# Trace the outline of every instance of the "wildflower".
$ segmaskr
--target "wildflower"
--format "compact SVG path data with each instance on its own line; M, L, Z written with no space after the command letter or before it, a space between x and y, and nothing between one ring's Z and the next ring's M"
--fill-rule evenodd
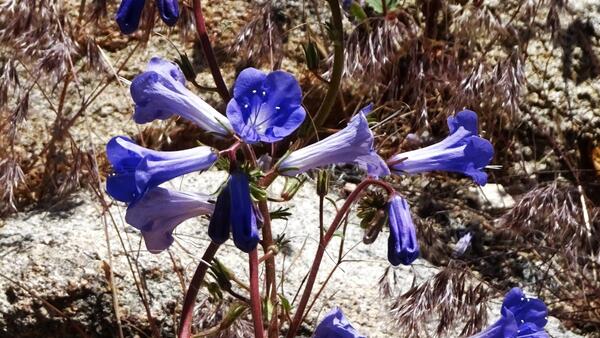
M279 172L283 175L292 176L314 168L337 163L356 163L368 172L371 176L384 176L389 174L389 170L384 162L374 150L374 139L365 116L371 109L373 105L369 105L361 110L357 115L353 117L345 128L330 136L318 142L293 152L288 156L282 160L279 166Z
M250 196L250 192L248 176L244 172L237 170L232 171L228 186L230 197L230 211L231 231L233 236L234 244L241 250L247 253L255 249L259 239L256 217Z
M362 335L355 330L344 315L339 307L335 307L328 313L327 313L314 332L313 338L366 338L366 336Z
M130 34L134 32L138 29L140 18L145 4L145 0L123 0L118 8L116 16L116 20L122 33L126 34ZM157 0L156 3L161 19L169 26L174 26L179 17L179 9L177 0Z
M494 152L490 142L478 136L477 117L476 112L465 110L458 113L453 117L448 117L448 123L450 134L447 138L440 142L427 147L395 155L388 160L392 171L412 174L437 170L462 173L469 176L479 185L485 185L487 181L487 174L481 170L490 163Z
M218 197L215 206L215 210L211 217L208 229L208 234L212 241L218 244L223 244L229 237L231 222L231 199L228 185L225 185Z
M416 235L416 230L410 212L409 206L405 199L394 193L388 206L390 234L388 240L388 259L391 264L395 266L400 264L409 265L419 256L419 246Z
M127 210L125 218L126 222L141 231L145 242L146 248L153 253L158 253L169 247L174 241L172 234L176 226L190 218L213 213L214 205L208 202L209 196L200 194L187 193L174 191L158 187L150 190L140 199L130 204Z
M467 232L466 234L462 236L456 244L454 250L454 254L456 257L460 257L464 254L471 244L472 236L471 232Z
M501 318L491 326L482 332L470 338L517 338L521 337L536 338L545 338L549 337L543 329L547 322L547 309L542 300L526 297L520 288L515 287L506 294L501 311Z
M141 73L133 79L130 88L131 95L135 103L134 121L141 124L150 122L156 119L163 120L177 114L190 121L207 131L225 136L230 133L230 124L226 117L221 114L207 103L185 87L185 77L180 68L176 64L154 56L149 62L145 72Z
M217 155L211 147L202 146L180 151L156 151L141 147L126 137L116 136L109 141L106 148L108 158L114 169L114 174L107 178L107 192L114 198L123 202L130 203L140 198L146 191L157 186L162 183L179 176L195 171L208 169L217 159Z
M278 141L289 135L299 127L304 120L306 113L301 105L302 97L301 88L293 75L283 71L275 71L268 74L254 68L247 68L241 72L236 80L233 92L233 98L227 106L227 116L237 134L247 143L252 144L261 141L271 143Z

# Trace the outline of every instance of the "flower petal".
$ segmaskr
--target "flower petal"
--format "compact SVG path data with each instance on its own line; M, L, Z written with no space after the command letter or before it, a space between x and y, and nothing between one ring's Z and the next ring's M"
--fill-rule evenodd
M178 151L156 151L144 148L136 144L128 138L117 136L110 140L107 145L107 156L113 167L114 173L107 181L107 192L116 199L128 203L133 202L140 197L148 190L173 178L195 171L208 169L219 158L211 147L197 147L190 149Z
M447 121L450 133L451 134L453 133L461 127L465 128L467 130L473 134L471 135L478 135L478 118L477 114L473 111L469 110L464 110L457 113L453 116L448 117Z
M323 318L315 330L313 338L365 338L367 337L357 332L349 322L339 307L335 307L327 313Z

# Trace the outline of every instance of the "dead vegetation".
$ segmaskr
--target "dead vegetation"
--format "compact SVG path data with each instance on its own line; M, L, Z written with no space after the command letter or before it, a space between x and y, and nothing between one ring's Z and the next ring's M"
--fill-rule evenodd
M507 1L492 9L482 1L421 0L383 13L368 13L367 21L354 21L345 38L345 70L342 94L335 105L340 113L328 126L333 128L365 102L372 101L377 105L375 133L383 156L412 145L405 140L408 133L418 133L417 143L425 144L446 135L445 117L465 107L480 112L482 130L497 149L494 163L502 168L492 172L491 181L504 184L519 203L502 215L481 211L479 206L457 201L456 194L464 181L455 181L443 192L436 188L405 192L418 204L420 237L425 257L444 268L438 275L400 295L393 287L393 270L386 271L380 286L385 297L389 299L395 326L413 336L424 331L423 323L439 320L436 330L439 335L456 330L464 335L478 331L486 322L487 300L514 284L527 285L548 303L552 314L584 333L600 330L599 242L600 214L597 195L598 177L589 163L589 150L599 146L577 134L559 136L534 116L541 110L533 110L523 96L528 90L528 44L534 39L548 39L567 53L575 40L589 56L588 77L598 77L590 35L581 33L590 27L584 22L565 28L560 19L570 15L563 0ZM0 63L0 213L7 214L37 203L56 203L81 186L91 187L107 209L101 182L104 171L100 154L89 144L76 140L69 132L108 85L113 82L129 58L114 66L103 57L103 49L122 49L125 44L107 22L115 3L97 0L87 3L74 15L59 2L3 1L0 14L0 43L3 52ZM252 65L278 69L287 53L286 44L296 27L291 27L282 9L269 1L255 7L250 20L229 48L240 68ZM322 8L307 0L307 15L303 18L306 47L313 42L319 61L315 68L303 72L306 102L312 112L311 97L323 97L331 64L328 29L314 23L327 17ZM475 234L472 245L465 256L452 261L450 242L457 240L457 234L449 230L442 214L449 218L460 217ZM22 125L34 116L44 121L38 132L45 139L41 148L30 149L22 141L22 133L33 132ZM179 32L188 40L193 22L188 6L183 6ZM209 326L218 324L228 309L218 308L202 321ZM142 275L134 260L130 272L139 279L140 298L148 303ZM142 21L143 32L150 32L156 19L151 5ZM82 83L80 74L91 71L101 74L94 83ZM543 163L547 169L531 172L523 168L526 162ZM245 321L239 321L229 330L238 334L248 330ZM155 130L146 129L150 144L165 135ZM49 110L40 112L31 102L33 93ZM146 303L150 333L157 330ZM109 214L105 214L107 227L119 228ZM431 200L439 203L433 213L424 202ZM122 242L124 252L135 251L130 243ZM526 146L535 150L530 156L521 150ZM147 41L149 35L140 35L138 41ZM463 211L455 211L458 202Z

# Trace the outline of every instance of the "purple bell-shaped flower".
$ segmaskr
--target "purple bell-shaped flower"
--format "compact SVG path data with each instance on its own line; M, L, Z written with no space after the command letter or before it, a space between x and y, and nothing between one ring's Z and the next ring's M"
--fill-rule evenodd
M487 175L482 169L491 162L494 152L493 147L490 142L478 136L477 114L469 110L465 110L458 113L453 117L448 117L448 125L451 133L447 138L438 143L419 149L395 155L387 161L393 172L410 174L433 171L445 171L461 173L470 176L478 185L485 185L487 181Z
M192 172L208 169L217 160L218 156L210 147L202 146L180 151L156 151L141 147L126 137L118 136L111 139L106 146L107 156L115 172L107 178L107 193L121 202L131 203L140 198L146 191L174 178Z
M528 298L520 288L515 287L506 294L501 311L501 318L488 328L481 332L471 337L472 338L549 338L548 334L543 330L547 322L547 309L543 301L533 298Z
M221 135L229 135L231 127L228 119L199 97L185 87L185 77L178 65L154 56L149 62L145 72L141 73L133 79L130 88L131 95L135 103L134 121L141 124L151 122L157 119L164 120L176 114L190 121L209 132Z
M153 253L158 253L168 248L174 241L172 234L176 226L188 219L194 217L211 214L214 208L213 204L209 202L209 196L207 195L179 192L157 187L147 192L143 197L128 206L125 218L126 222L141 231L145 242L146 248Z
M365 115L369 113L373 106L369 105L351 119L347 126L341 130L320 141L295 151L290 154L281 161L279 165L279 171L282 175L293 176L307 171L311 169L337 163L356 163L368 172L371 176L385 176L389 174L389 170L384 162L374 150L374 140Z

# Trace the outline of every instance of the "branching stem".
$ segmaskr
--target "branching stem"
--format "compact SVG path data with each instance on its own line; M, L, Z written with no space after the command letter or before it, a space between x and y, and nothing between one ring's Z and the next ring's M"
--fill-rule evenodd
M366 179L362 181L350 195L336 215L330 226L320 242L311 267L307 282L293 319L286 337L290 338L294 337L300 325L315 282L325 250L345 216L352 206L353 202L357 200L361 192L369 186L373 185L377 185L385 189L390 196L394 193L394 189L387 183L374 179Z

